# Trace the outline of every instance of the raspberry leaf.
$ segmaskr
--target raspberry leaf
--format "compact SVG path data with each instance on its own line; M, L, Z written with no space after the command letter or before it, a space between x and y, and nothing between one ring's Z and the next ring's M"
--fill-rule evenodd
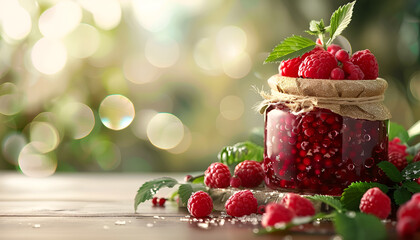
M316 47L316 43L310 39L299 36L294 35L294 36L286 38L285 40L276 46L267 58L264 63L277 62L294 58L301 56L305 53L310 51Z
M380 188L382 192L387 193L390 189L385 185L379 183L371 182L354 182L345 189L344 190L341 198L341 202L346 209L355 211L359 210L360 201L362 197L367 190L371 188L376 187Z
M393 195L395 203L398 205L402 205L403 204L409 200L410 200L412 195L406 188L400 187L395 190Z
M355 1L352 2L338 8L332 15L330 21L330 38L328 41L327 45L331 44L336 37L341 34L344 30L349 24L351 20L353 12Z
M397 182L398 183L402 181L403 179L403 177L401 173L395 165L387 161L383 161L377 164L377 166L381 168L385 173L393 182Z
M306 196L306 198L315 201L319 201L324 203L334 208L336 211L341 212L343 209L343 207L340 201L336 198L332 196L322 195L314 195L312 196Z
M409 180L415 179L420 177L420 162L413 162L409 164L401 172L404 179Z
M259 162L263 162L263 156L264 148L253 143L248 141L244 142L241 142L234 145L225 147L219 152L218 157L219 161L223 163L231 168L235 166L241 162L245 160L251 160Z
M153 198L153 197L157 192L157 191L163 187L173 188L177 183L178 185L178 181L172 178L168 177L164 177L156 179L146 182L139 188L134 200L134 208L136 212L139 204Z
M404 187L409 191L413 193L417 193L420 192L420 184L419 184L416 182L413 181L403 182L403 187Z
M203 184L204 182L204 175L200 176L199 176L195 178L192 182L192 183L197 184L201 184L199 183Z
M179 187L178 191L181 203L182 203L182 206L187 206L188 201L192 193L202 190L203 191L207 191L205 186L202 184L193 184L188 183L184 184L181 184Z
M336 213L334 220L334 224L336 232L341 235L344 240L351 239L365 240L386 239L386 231L385 227L378 218L372 215L359 212L349 212L347 213Z
M407 143L409 137L408 133L404 127L394 122L389 121L391 122L389 122L388 130L389 140L391 140L397 137L401 140L402 143Z

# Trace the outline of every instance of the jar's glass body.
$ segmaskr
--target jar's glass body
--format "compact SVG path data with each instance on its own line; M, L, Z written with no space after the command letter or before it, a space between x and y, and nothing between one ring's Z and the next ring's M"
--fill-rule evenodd
M265 181L267 186L273 189L320 194L339 195L353 181L371 181L380 182L385 180L384 173L375 165L379 162L387 159L388 146L387 121L371 121L344 117L325 109L316 108L308 112L297 114L292 113L285 105L279 103L268 106L265 117L265 142L264 161Z

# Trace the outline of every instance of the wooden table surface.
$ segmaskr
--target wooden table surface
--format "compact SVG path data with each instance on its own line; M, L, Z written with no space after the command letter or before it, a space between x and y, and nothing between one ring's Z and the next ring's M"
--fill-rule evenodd
M30 178L18 173L0 172L0 239L152 239L192 239L196 240L213 239L242 239L334 239L335 235L331 223L321 223L321 226L307 226L311 233L296 230L283 234L277 234L257 236L252 231L260 226L249 222L243 223L229 219L222 219L217 212L214 216L213 221L209 223L197 221L188 218L187 209L179 208L174 203L167 203L165 207L152 207L150 201L140 205L138 211L134 214L133 199L138 188L144 182L162 176L169 176L181 180L185 174L111 174L80 173L68 174L59 173L47 178ZM166 190L159 195L166 196L170 191Z

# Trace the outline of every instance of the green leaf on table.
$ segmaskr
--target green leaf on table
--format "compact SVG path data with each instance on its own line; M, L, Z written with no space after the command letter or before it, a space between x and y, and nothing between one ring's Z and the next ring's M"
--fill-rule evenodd
M331 44L333 40L342 33L349 24L351 21L355 1L352 2L338 8L332 15L330 21L330 38L327 44Z
M394 122L389 121L391 122L389 122L388 132L389 140L391 140L397 137L401 140L402 143L407 143L409 137L408 133L404 127Z
M134 208L136 212L139 204L153 198L153 197L157 192L157 191L163 187L166 187L171 188L175 186L178 182L178 181L172 178L168 177L164 177L160 178L145 182L138 190L134 201Z
M407 180L411 180L416 179L420 177L420 161L416 162L413 162L408 164L407 167L404 168L401 173L402 173L403 178Z
M334 226L337 233L345 240L355 240L353 239L362 240L367 240L386 239L386 230L385 225L381 223L380 219L372 215L359 212L349 212L347 213L336 213L334 220Z
M376 187L380 188L382 192L387 193L390 189L385 185L379 183L371 182L353 182L345 189L344 190L341 198L341 202L343 205L343 207L349 210L353 210L355 211L359 210L360 201L362 197L367 190L371 188Z
M225 147L219 152L218 157L219 161L227 165L231 168L235 166L241 162L245 160L251 160L261 162L263 161L263 156L264 148L251 142L247 141L245 142L241 142L234 145Z
M310 39L299 36L294 35L294 36L286 38L286 39L275 47L267 58L264 63L274 62L278 62L294 58L301 56L305 53L311 51L316 45L316 43Z
M414 156L420 151L420 142L415 145L407 147L406 151L409 155Z
M420 192L420 184L416 183L418 182L412 181L406 181L408 182L404 182L402 186L408 190L409 191L413 193L417 193Z
M193 184L187 183L185 184L181 184L179 187L178 191L181 203L182 203L182 206L187 206L188 200L192 194L193 193L201 190L202 191L206 191L206 187L202 184Z
M335 197L326 195L314 195L312 196L306 196L306 198L311 200L318 201L322 202L334 208L336 211L341 212L343 209L343 207L340 201L340 200Z
M403 204L411 199L412 193L409 192L406 188L400 187L395 190L393 195L395 203L398 205L402 205Z
M398 183L402 181L403 179L403 177L401 173L395 165L387 161L383 161L377 164L377 166L381 168L384 172L393 182L397 182Z

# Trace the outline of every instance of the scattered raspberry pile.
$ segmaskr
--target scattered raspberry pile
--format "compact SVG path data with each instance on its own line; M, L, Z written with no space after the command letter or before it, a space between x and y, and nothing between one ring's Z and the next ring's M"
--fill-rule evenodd
M262 227L274 226L277 224L281 224L290 222L295 216L299 217L312 216L315 214L315 210L311 201L296 194L292 193L287 193L284 197L280 203L272 203L268 204L265 208L265 212L262 219Z
M203 191L199 191L194 193L193 193L189 199L187 205L188 210L191 215L198 218L201 217L205 217L209 215L212 212L213 208L213 202L209 194Z
M376 79L378 76L378 64L374 55L368 50L357 51L350 57L349 53L337 45L332 44L325 50L318 44L314 49L300 57L282 61L279 67L279 71L280 75L290 77L296 77L318 79L329 79L340 80L344 79L351 80L365 80Z
M405 237L412 237L417 230L420 229L420 193L417 193L412 196L411 200L407 202L400 207L397 212L397 231L400 236Z
M391 201L389 197L378 188L376 187L370 189L366 191L361 200L359 205L360 211L365 213L374 215L379 218L382 219L386 219L390 213L391 211Z
M234 174L240 179L241 183L242 186L248 188L252 188L256 187L260 185L264 179L264 172L260 163L255 161L245 160L237 165L235 168Z
M258 205L257 200L254 196L252 192L248 190L245 190L237 192L230 197L225 204L226 213L230 215L230 216L239 217L246 215L249 215L257 212Z

